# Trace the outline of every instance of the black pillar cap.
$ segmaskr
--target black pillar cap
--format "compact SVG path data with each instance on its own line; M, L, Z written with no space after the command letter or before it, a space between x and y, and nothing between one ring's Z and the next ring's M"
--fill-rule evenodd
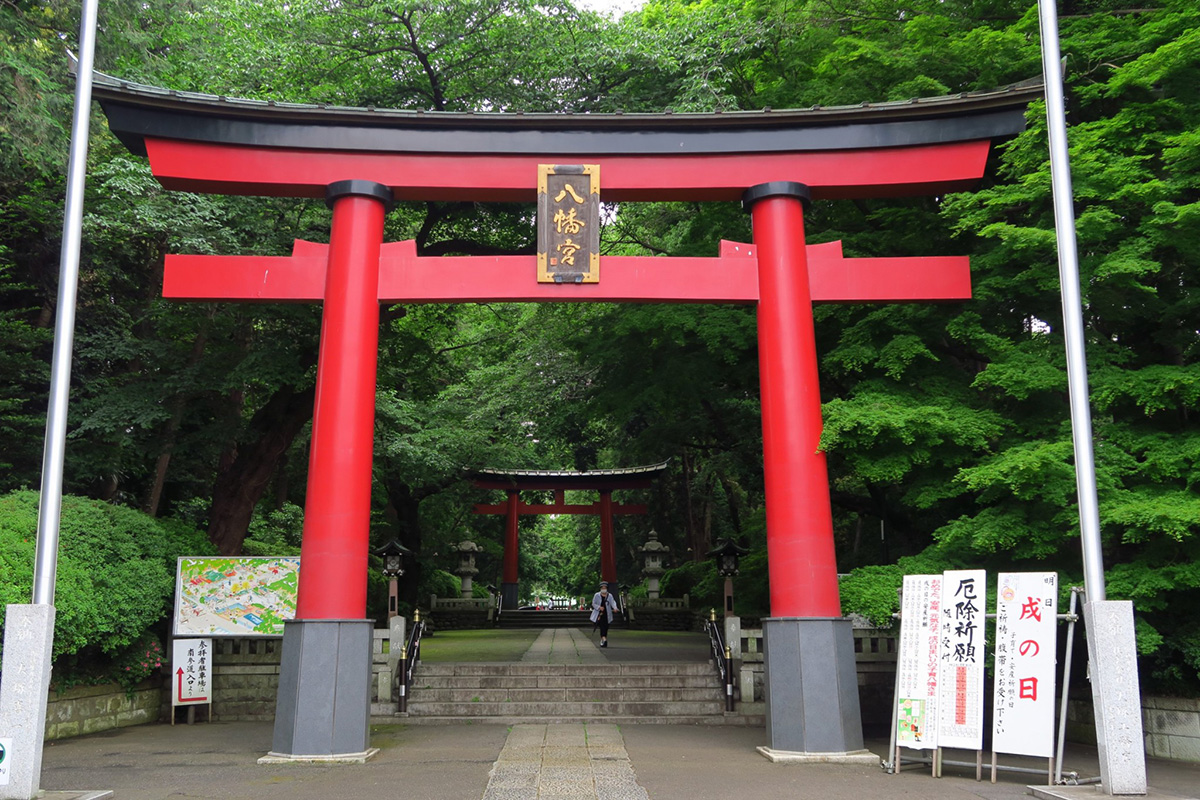
M327 186L325 195L326 205L331 209L337 199L347 196L365 196L380 200L385 203L386 208L390 210L395 201L393 192L390 187L373 181L355 179L334 182Z
M794 197L800 200L805 211L811 206L811 191L807 185L793 181L773 181L752 186L745 191L742 198L743 211L750 212L755 203L768 197L783 196Z

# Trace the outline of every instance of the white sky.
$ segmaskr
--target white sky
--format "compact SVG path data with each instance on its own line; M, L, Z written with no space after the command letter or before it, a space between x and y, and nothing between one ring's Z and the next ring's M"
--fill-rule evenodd
M644 5L645 0L576 0L576 5L582 8L602 12L607 12L611 16L617 17L625 12L637 9Z

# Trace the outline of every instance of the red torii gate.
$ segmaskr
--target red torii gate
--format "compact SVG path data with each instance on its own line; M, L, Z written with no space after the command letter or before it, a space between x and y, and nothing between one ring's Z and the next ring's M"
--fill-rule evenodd
M600 578L616 587L617 581L614 534L614 516L646 514L645 504L625 504L612 502L612 491L624 489L647 488L667 470L668 461L655 465L618 469L601 469L585 471L481 469L472 472L470 478L477 488L507 491L507 501L497 504L475 504L474 513L505 515L506 521L502 575L502 600L504 608L516 608L518 601L518 520L521 515L566 514L599 516L601 529ZM565 502L565 489L599 492L599 500L591 504L569 504ZM527 504L518 496L521 490L554 491L554 501L549 504Z
M805 111L643 115L451 114L319 107L232 100L134 85L98 76L94 90L116 135L135 153L147 154L155 176L169 189L234 194L325 198L333 211L330 246L297 242L291 258L167 256L164 296L181 299L306 300L324 302L297 618L286 626L273 752L295 758L368 752L370 621L364 620L378 315L378 301L615 301L757 303L771 616L765 623L769 753L873 759L863 747L851 631L840 615L825 457L818 449L821 421L811 303L966 299L970 295L967 258L846 259L837 244L805 247L802 212L810 200L936 194L967 188L982 176L992 139L1020 131L1026 104L1041 92L1039 85L951 97ZM603 257L603 281L595 284L536 283L536 257L421 258L411 242L382 244L383 215L393 200L533 201L539 164L599 164L605 201L741 200L753 217L754 245L723 243L716 259Z

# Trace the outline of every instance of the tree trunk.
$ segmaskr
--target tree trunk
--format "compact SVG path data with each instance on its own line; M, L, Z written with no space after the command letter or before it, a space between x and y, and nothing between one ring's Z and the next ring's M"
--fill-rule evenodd
M153 518L157 516L168 469L178 433L183 421L188 396L180 393L171 400L172 414L167 424L162 438L163 446L156 463L155 476L144 511ZM208 325L207 320L194 340L188 363L189 367L193 367L200 361L206 345Z
M284 387L277 391L255 415L250 426L251 430L262 431L256 441L231 448L232 457L218 473L209 520L208 536L222 555L238 555L256 506L270 482L280 459L312 416L315 396L315 387L296 392L293 387Z
M391 525L400 544L413 551L412 562L405 565L405 574L400 578L398 592L400 601L419 607L421 598L417 597L418 587L422 577L418 557L421 551L422 541L419 519L419 505L425 495L413 491L411 487L401 480L394 478L387 478L384 482L388 500L385 515Z
M691 462L688 452L685 448L682 453L682 461L685 496L686 524L686 537L689 547L691 561L697 562L703 559L703 555L698 552L695 547L696 533L696 526L692 504L691 479Z

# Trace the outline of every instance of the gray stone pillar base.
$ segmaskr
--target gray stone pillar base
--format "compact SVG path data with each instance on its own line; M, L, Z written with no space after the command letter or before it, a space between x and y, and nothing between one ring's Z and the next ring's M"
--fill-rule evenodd
M767 745L759 751L773 760L785 760L783 756L828 762L847 760L857 763L867 755L877 764L879 758L864 750L851 620L840 618L794 618L768 618L763 621L764 645Z
M806 752L777 751L765 746L760 746L755 749L769 760L775 763L792 763L805 764L820 763L849 764L871 766L878 766L881 760L879 756L866 749L850 752L822 753Z
M325 756L310 756L288 755L271 752L257 760L258 765L293 764L310 764L317 765L340 764L364 764L379 752L379 748L372 747L361 753L344 754Z
M371 657L373 620L290 620L285 622L272 750L266 758L300 762L361 761L370 757L369 736L371 688Z
M1146 795L1147 785L1141 704L1132 602L1128 601L1085 602L1083 609L1090 665L1090 671L1102 789L1108 795Z
M7 800L30 800L39 796L48 695L51 674L55 608L46 604L11 604L6 606L3 667L3 682L0 688L0 736L12 739L12 750L6 756L9 768L9 784L0 786L0 798Z
M504 582L501 585L501 606L503 610L517 609L519 604L519 583L513 582L514 583Z

